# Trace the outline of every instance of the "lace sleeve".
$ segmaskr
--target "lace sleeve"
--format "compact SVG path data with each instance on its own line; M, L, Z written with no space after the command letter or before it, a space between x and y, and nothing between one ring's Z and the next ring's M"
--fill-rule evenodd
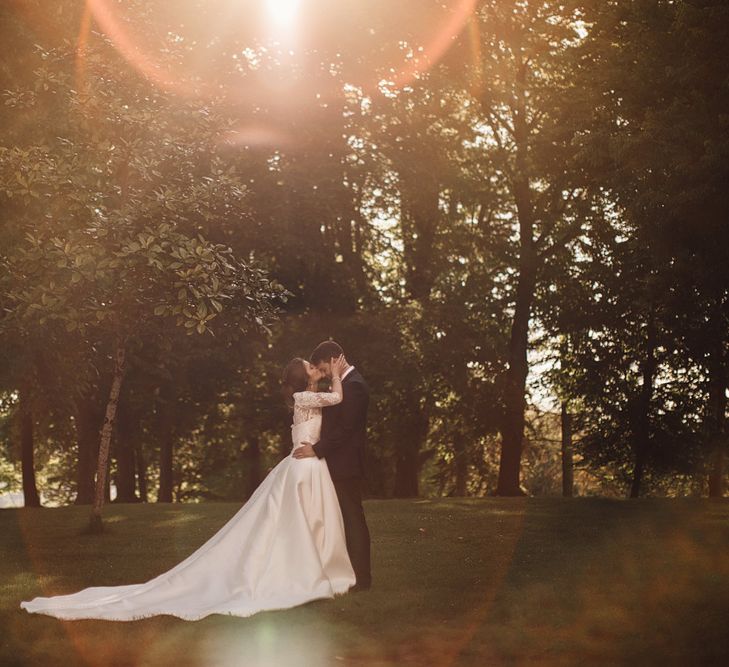
M320 392L305 391L293 393L293 397L296 405L306 409L330 406L340 403L342 399L342 395L336 392Z

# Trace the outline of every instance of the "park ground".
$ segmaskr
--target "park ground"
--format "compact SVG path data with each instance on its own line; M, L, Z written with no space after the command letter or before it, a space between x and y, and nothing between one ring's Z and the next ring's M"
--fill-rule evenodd
M20 610L19 603L35 596L68 593L90 586L144 582L176 564L217 531L241 506L231 503L184 505L109 505L105 509L106 532L99 536L81 535L89 511L88 507L1 509L2 558L0 562L0 665L129 666L177 665L181 667L369 665L729 665L729 501L696 499L488 498L424 500L368 500L365 507L373 538L373 589L284 611L262 613L249 618L214 615L193 623L165 615L131 622L65 621Z

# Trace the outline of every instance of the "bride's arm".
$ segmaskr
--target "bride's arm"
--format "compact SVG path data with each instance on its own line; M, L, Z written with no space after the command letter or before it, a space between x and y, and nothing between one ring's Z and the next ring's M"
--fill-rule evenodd
M303 392L298 392L293 395L295 403L304 408L318 408L336 405L342 401L343 395L341 380L338 374L333 376L332 381L332 392L320 392L314 391L315 387L312 387Z
M296 405L305 408L320 408L335 405L341 402L343 397L340 381L338 389L332 381L333 392L318 392L309 390L301 392L294 393L293 397Z

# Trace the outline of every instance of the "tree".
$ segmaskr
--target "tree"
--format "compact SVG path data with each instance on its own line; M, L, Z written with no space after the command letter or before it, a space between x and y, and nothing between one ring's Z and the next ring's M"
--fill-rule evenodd
M244 328L246 322L256 320L263 327L272 314L270 302L279 294L259 270L235 259L229 249L208 243L202 238L189 238L163 223L157 228L146 227L139 235L125 217L109 227L102 225L69 234L66 239L28 236L29 248L22 248L8 263L8 273L13 276L18 286L6 297L16 305L9 313L26 322L37 321L42 326L49 322L63 322L67 331L93 340L99 330L109 333L114 339L112 381L102 430L97 469L95 499L92 518L94 528L99 526L111 434L126 366L127 349L131 337L154 326L154 318L173 317L190 332L204 333L209 330L209 322L222 311L224 303L232 304Z
M560 3L484 2L479 4L475 28L480 37L473 61L464 55L472 46L464 37L460 51L463 75L476 107L483 164L488 165L489 185L483 191L500 193L499 199L483 197L484 218L514 230L515 238L513 278L516 284L511 293L512 322L506 369L503 380L503 415L500 428L502 439L497 495L523 495L519 484L522 441L524 434L530 324L536 291L544 265L570 241L579 235L587 208L581 172L575 166L577 151L573 140L581 129L580 98L571 80L574 63L572 55L580 41L576 25L581 13ZM500 199L506 203L502 210L494 209L493 204Z
M726 234L727 207L723 183L727 180L726 93L724 64L729 32L729 11L721 4L647 0L635 3L610 3L590 8L590 35L583 48L580 79L593 94L596 122L585 142L591 153L589 168L634 226L631 232L650 246L650 262L664 328L656 334L667 338L682 360L687 392L705 395L702 441L706 442L710 495L721 495L724 476L722 471L727 442L725 425L727 380L726 354L728 337L726 264L728 244ZM690 409L685 420L690 423L696 413Z
M286 292L268 279L254 261L236 258L230 248L193 233L196 218L209 218L222 205L229 212L242 205L242 189L231 169L224 170L211 148L221 119L202 116L193 134L189 127L200 114L188 107L173 109L159 98L149 98L144 89L128 72L114 72L113 63L97 59L96 90L80 92L72 88L61 70L72 54L59 50L40 54L48 63L35 74L67 101L70 108L63 134L51 145L2 148L2 191L7 199L23 202L15 223L27 232L24 240L3 257L6 271L3 293L6 309L5 327L48 326L57 332L59 324L89 359L96 348L108 346L112 369L97 465L96 488L91 527L99 530L111 434L131 340L150 329L163 336L163 321L174 321L191 333L208 333L211 321L222 313L239 318L239 328L266 327L275 312L274 301ZM10 102L23 107L23 91L15 91ZM176 143L171 141L170 133L185 132ZM162 174L176 157L175 172ZM90 117L104 119L91 126ZM224 326L235 326L229 318Z

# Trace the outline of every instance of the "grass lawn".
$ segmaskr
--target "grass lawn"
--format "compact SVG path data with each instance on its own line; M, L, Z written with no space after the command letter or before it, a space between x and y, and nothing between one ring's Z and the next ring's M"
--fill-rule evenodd
M729 501L646 499L630 501L583 498L490 498L461 500L368 500L365 507L373 539L373 589L284 611L262 613L249 618L215 615L193 623L165 615L131 622L65 621L19 609L20 600L76 591L84 587L140 583L170 568L198 547L239 509L239 504L169 505L108 505L105 509L106 532L100 536L80 535L90 509L81 507L0 510L1 559L0 564L0 665L95 665L265 666L378 665L729 665Z

